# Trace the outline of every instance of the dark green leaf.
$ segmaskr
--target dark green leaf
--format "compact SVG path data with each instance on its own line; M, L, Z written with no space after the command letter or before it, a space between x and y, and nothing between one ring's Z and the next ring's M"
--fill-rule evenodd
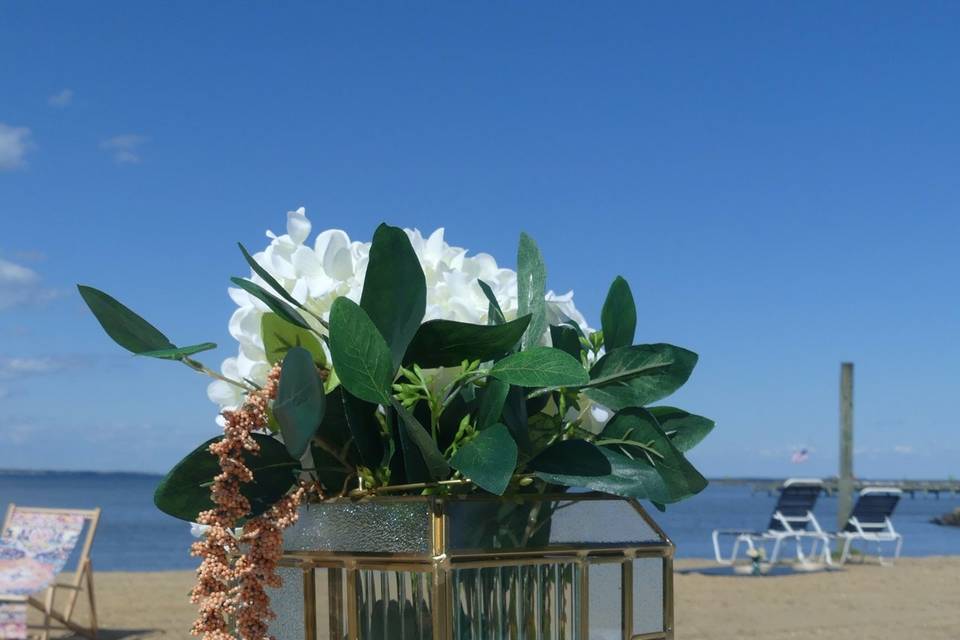
M289 350L283 361L273 412L280 426L280 430L288 451L295 459L299 459L304 455L311 440L323 420L326 403L322 380L319 375L311 353L302 347L295 347Z
M348 298L340 297L334 301L330 314L330 349L334 367L341 383L351 394L363 400L374 403L389 404L394 371L390 350L382 335L364 310Z
M500 421L503 412L506 399L511 386L504 382L492 378L488 378L487 385L482 391L476 416L476 423L477 429L484 429Z
M590 370L590 383L583 391L589 398L615 411L628 407L644 406L668 396L684 384L689 377L697 361L697 355L691 351L666 344L652 344L623 347L607 353Z
M519 341L530 320L530 316L524 316L508 323L497 325L478 325L441 319L428 321L421 325L409 346L404 359L405 364L417 364L425 368L458 366L465 360L489 361L510 351Z
M404 431L404 435L409 438L419 451L425 464L431 480L437 481L445 479L449 473L449 466L430 434L415 417L398 402L393 399L392 406L400 417L401 427Z
M237 243L245 259L252 269L258 275L278 294L291 305L298 308L303 308L303 305L299 302L265 269L253 258L242 244Z
M648 408L657 420L661 428L668 436L679 451L685 452L693 448L711 432L715 425L713 421L705 417L689 413L677 408L665 406Z
M342 404L345 418L362 463L369 468L376 469L382 464L384 455L383 440L381 436L381 428L376 416L377 404L364 401L343 390L341 384Z
M508 426L521 451L528 456L532 452L532 446L529 431L527 404L527 392L525 388L517 386L510 386L502 413L503 422ZM495 379L487 378L492 383L503 384Z
M263 302L273 312L286 321L303 329L310 329L309 325L299 312L284 301L278 298L254 282L236 277L230 279L234 284Z
M701 491L708 484L703 477L674 445L661 428L653 414L642 408L635 407L622 410L615 414L606 425L597 442L615 440L621 442L608 444L603 446L634 460L638 464L651 465L663 480L667 496L662 500L659 495L649 497L665 503L675 502Z
M535 472L552 476L561 475L586 476L601 476L609 474L611 469L609 463L601 450L590 442L579 439L571 439L557 442L548 447L527 463L528 470Z
M549 347L532 347L527 350L512 354L499 361L491 368L489 375L510 384L528 387L567 387L587 384L591 380L580 362L561 350Z
M142 352L137 355L169 360L179 360L185 357L198 353L214 349L218 346L215 343L207 342L199 344L182 347Z
M561 350L567 353L579 361L581 353L581 347L580 338L576 330L570 326L560 325L551 325L550 330L553 347Z
M390 347L394 369L399 365L424 316L426 305L426 285L422 268L405 232L401 229L382 224L375 231L369 255L360 304Z
M518 451L517 446L506 426L498 423L480 432L471 440L460 447L450 460L450 465L481 488L495 495L502 495L508 485L516 467Z
M134 312L104 292L85 285L77 285L80 294L107 334L120 346L136 354L173 349L177 348L166 336Z
M518 270L517 275L518 297L518 311L519 315L531 314L531 320L522 341L522 348L526 349L539 344L543 335L547 330L546 305L545 301L546 279L546 270L542 256L534 240L525 233L521 233L518 251Z
M603 333L605 350L609 352L617 348L632 345L636 328L636 307L632 293L626 280L618 275L611 285L602 308L601 317L601 325Z
M485 282L478 279L478 283L481 289L488 301L488 324L504 324L506 320L502 310L491 287Z
M184 458L161 480L155 491L154 502L161 511L189 522L196 522L199 512L214 508L210 485L221 470L216 456L209 452L209 445L222 439L222 436L207 441ZM241 484L241 492L251 503L251 518L262 514L281 498L294 484L300 464L290 456L282 443L271 437L260 434L251 434L261 447L258 455L247 453L243 455L243 462L253 473L253 482Z
M431 474L422 454L405 427L400 424L401 419L393 408L387 408L388 419L393 426L393 430L397 437L402 465L403 472L400 482L405 483L423 483L432 481ZM418 424L423 424L418 418Z
M326 366L326 357L322 347L320 341L314 333L291 324L275 313L265 313L261 319L261 334L267 359L270 364L274 364L283 360L288 350L295 347L302 347L310 352L316 365L321 366Z
M314 470L321 483L328 494L338 493L343 489L347 478L353 470L346 467L331 453L314 444L311 448Z

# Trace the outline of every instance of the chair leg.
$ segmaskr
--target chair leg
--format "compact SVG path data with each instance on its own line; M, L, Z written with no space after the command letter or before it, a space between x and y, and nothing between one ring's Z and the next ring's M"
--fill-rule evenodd
M56 587L52 586L46 590L44 602L44 606L43 627L41 635L41 640L49 640L49 635L51 624L51 613L53 609L54 596Z
M96 611L94 591L94 583L92 566L88 563L86 577L86 583L90 608L90 620L91 630L93 638L97 638L98 634L98 623Z

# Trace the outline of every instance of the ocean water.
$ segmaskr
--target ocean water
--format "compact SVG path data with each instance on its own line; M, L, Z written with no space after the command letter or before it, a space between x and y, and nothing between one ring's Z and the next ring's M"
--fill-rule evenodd
M187 553L192 539L188 525L156 510L152 502L152 493L161 476L117 473L0 472L0 508L5 509L8 503L39 506L86 508L101 506L103 513L92 553L95 568L100 571L150 571L194 568L198 562ZM701 494L686 502L668 506L666 514L646 507L677 545L677 558L712 558L710 531L714 528L756 529L765 527L776 498L763 493L753 494L748 486L713 483ZM894 517L894 525L905 537L903 553L909 556L960 555L960 528L941 527L929 523L930 518L960 507L960 496L944 495L938 500L932 497L902 498ZM824 527L831 531L836 519L836 498L822 497L815 513Z

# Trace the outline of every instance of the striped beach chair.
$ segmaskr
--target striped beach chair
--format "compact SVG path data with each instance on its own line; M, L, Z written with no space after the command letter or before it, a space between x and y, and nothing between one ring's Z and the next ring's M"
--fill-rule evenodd
M52 629L64 628L82 636L96 639L97 623L93 586L93 570L89 555L101 510L52 509L17 506L10 504L0 534L0 639L27 639L27 607L34 607L44 614L40 637L47 640ZM84 627L73 621L73 614L81 591L86 591L90 609L90 627ZM78 543L81 544L76 571L71 581L58 582L59 576ZM59 590L69 591L64 609L55 609L55 597ZM42 593L43 601L34 597Z
M875 543L879 562L883 565L892 564L899 558L902 549L903 537L894 529L891 518L902 495L901 489L886 487L865 487L861 492L844 529L836 534L837 539L842 542L841 563L846 563L855 542L862 542L866 545ZM893 546L893 557L889 562L885 561L882 553L884 544ZM865 552L860 559L865 557Z
M784 543L792 542L795 548L797 560L804 568L814 567L813 560L818 559L825 565L832 565L829 536L822 528L813 514L813 509L823 489L822 480L793 478L785 481L781 488L779 497L765 531L752 531L732 529L717 529L711 532L716 561L723 565L734 565L743 549L748 556L763 550L770 565L779 562ZM721 551L721 537L733 537L733 547L729 556L724 556ZM804 549L804 542L810 542L809 549Z

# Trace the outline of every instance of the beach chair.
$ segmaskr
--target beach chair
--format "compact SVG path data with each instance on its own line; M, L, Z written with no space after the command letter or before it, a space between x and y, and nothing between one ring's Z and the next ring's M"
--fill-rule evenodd
M750 531L731 529L717 529L712 532L712 537L716 561L723 565L735 565L742 548L746 551L745 556L754 556L762 550L771 565L779 562L784 542L792 542L795 547L797 560L802 568L814 568L814 560L819 559L822 564L832 565L830 550L830 537L821 527L813 513L813 509L823 488L820 479L787 479L781 487L779 497L765 531ZM728 556L723 556L721 549L721 537L734 537L732 552ZM804 550L804 542L810 542L809 549Z
M840 562L846 563L855 542L875 543L879 562L883 565L891 565L900 557L903 541L902 535L895 530L890 519L902 495L901 489L886 487L867 487L862 489L845 527L835 535L842 543ZM893 556L890 562L885 561L882 553L884 544L893 545Z
M97 621L93 587L93 570L89 555L100 514L100 509L86 510L35 508L10 504L0 534L0 638L27 638L27 606L37 608L43 615L40 637L47 640L52 629L64 628L84 637L96 639L97 633ZM89 600L90 614L90 627L84 627L74 622L73 615L80 593L85 590ZM74 549L82 540L75 574L71 580L64 582L58 581L59 576ZM55 609L55 598L59 590L69 591L63 610ZM35 598L42 592L43 601Z

